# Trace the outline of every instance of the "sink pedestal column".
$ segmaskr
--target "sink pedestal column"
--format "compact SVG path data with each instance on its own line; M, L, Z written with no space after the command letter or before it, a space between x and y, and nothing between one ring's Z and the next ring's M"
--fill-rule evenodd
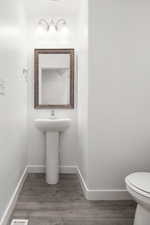
M59 179L59 133L57 132L47 132L46 135L46 180L48 184L57 184Z

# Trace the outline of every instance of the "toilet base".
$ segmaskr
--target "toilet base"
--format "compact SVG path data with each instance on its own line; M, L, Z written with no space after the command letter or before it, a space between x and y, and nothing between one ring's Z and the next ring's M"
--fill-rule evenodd
M148 210L144 208L142 207L144 206L138 205L137 206L136 212L135 216L134 225L150 225L150 210Z

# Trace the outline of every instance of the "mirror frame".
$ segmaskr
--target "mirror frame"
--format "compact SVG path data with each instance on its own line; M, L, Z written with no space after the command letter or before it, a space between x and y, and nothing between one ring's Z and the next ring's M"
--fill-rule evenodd
M58 109L74 109L74 82L75 60L75 53L74 49L34 49L34 108L37 109ZM69 104L59 105L44 105L39 103L39 55L42 54L69 54L70 56L70 97L69 95L70 100Z

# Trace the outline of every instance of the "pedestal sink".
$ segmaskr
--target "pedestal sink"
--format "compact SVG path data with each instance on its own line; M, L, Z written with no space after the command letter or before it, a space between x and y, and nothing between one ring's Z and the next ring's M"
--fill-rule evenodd
M61 133L68 129L71 123L71 119L65 118L67 119L61 119L55 118L53 119L37 119L34 121L37 128L46 135L46 180L48 184L57 184L59 179L59 137Z

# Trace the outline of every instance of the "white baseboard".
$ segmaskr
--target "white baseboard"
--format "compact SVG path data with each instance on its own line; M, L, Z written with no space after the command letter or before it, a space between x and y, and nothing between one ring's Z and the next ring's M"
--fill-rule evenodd
M73 165L74 166L60 166L60 173L61 173L64 174L62 173L67 174L77 174L77 166Z
M29 174L32 173L45 173L45 166L43 165L27 165L27 170Z
M88 200L88 188L84 179L78 166L77 169L77 174L80 181L81 187L83 192L86 199Z
M111 190L88 190L87 197L88 200L96 201L97 200L114 201L125 200L123 201L127 200L131 200L132 199L130 195L129 194L126 189L111 189L113 190L109 189Z
M125 189L113 189L107 190L97 189L95 190L89 189L83 177L79 168L77 166L77 171L80 181L82 189L86 199L89 200L95 201L98 200L131 200L131 196L129 195L127 190Z
M21 190L23 186L25 180L27 176L27 169L26 167L16 187L15 191L14 191L12 196L4 213L0 221L0 225L7 225L9 221L10 217L13 212L14 208L15 208L18 197Z
M45 173L45 166L43 165L28 165L27 167L28 173ZM69 174L76 174L77 172L77 166L73 165L74 166L60 166L60 173Z

